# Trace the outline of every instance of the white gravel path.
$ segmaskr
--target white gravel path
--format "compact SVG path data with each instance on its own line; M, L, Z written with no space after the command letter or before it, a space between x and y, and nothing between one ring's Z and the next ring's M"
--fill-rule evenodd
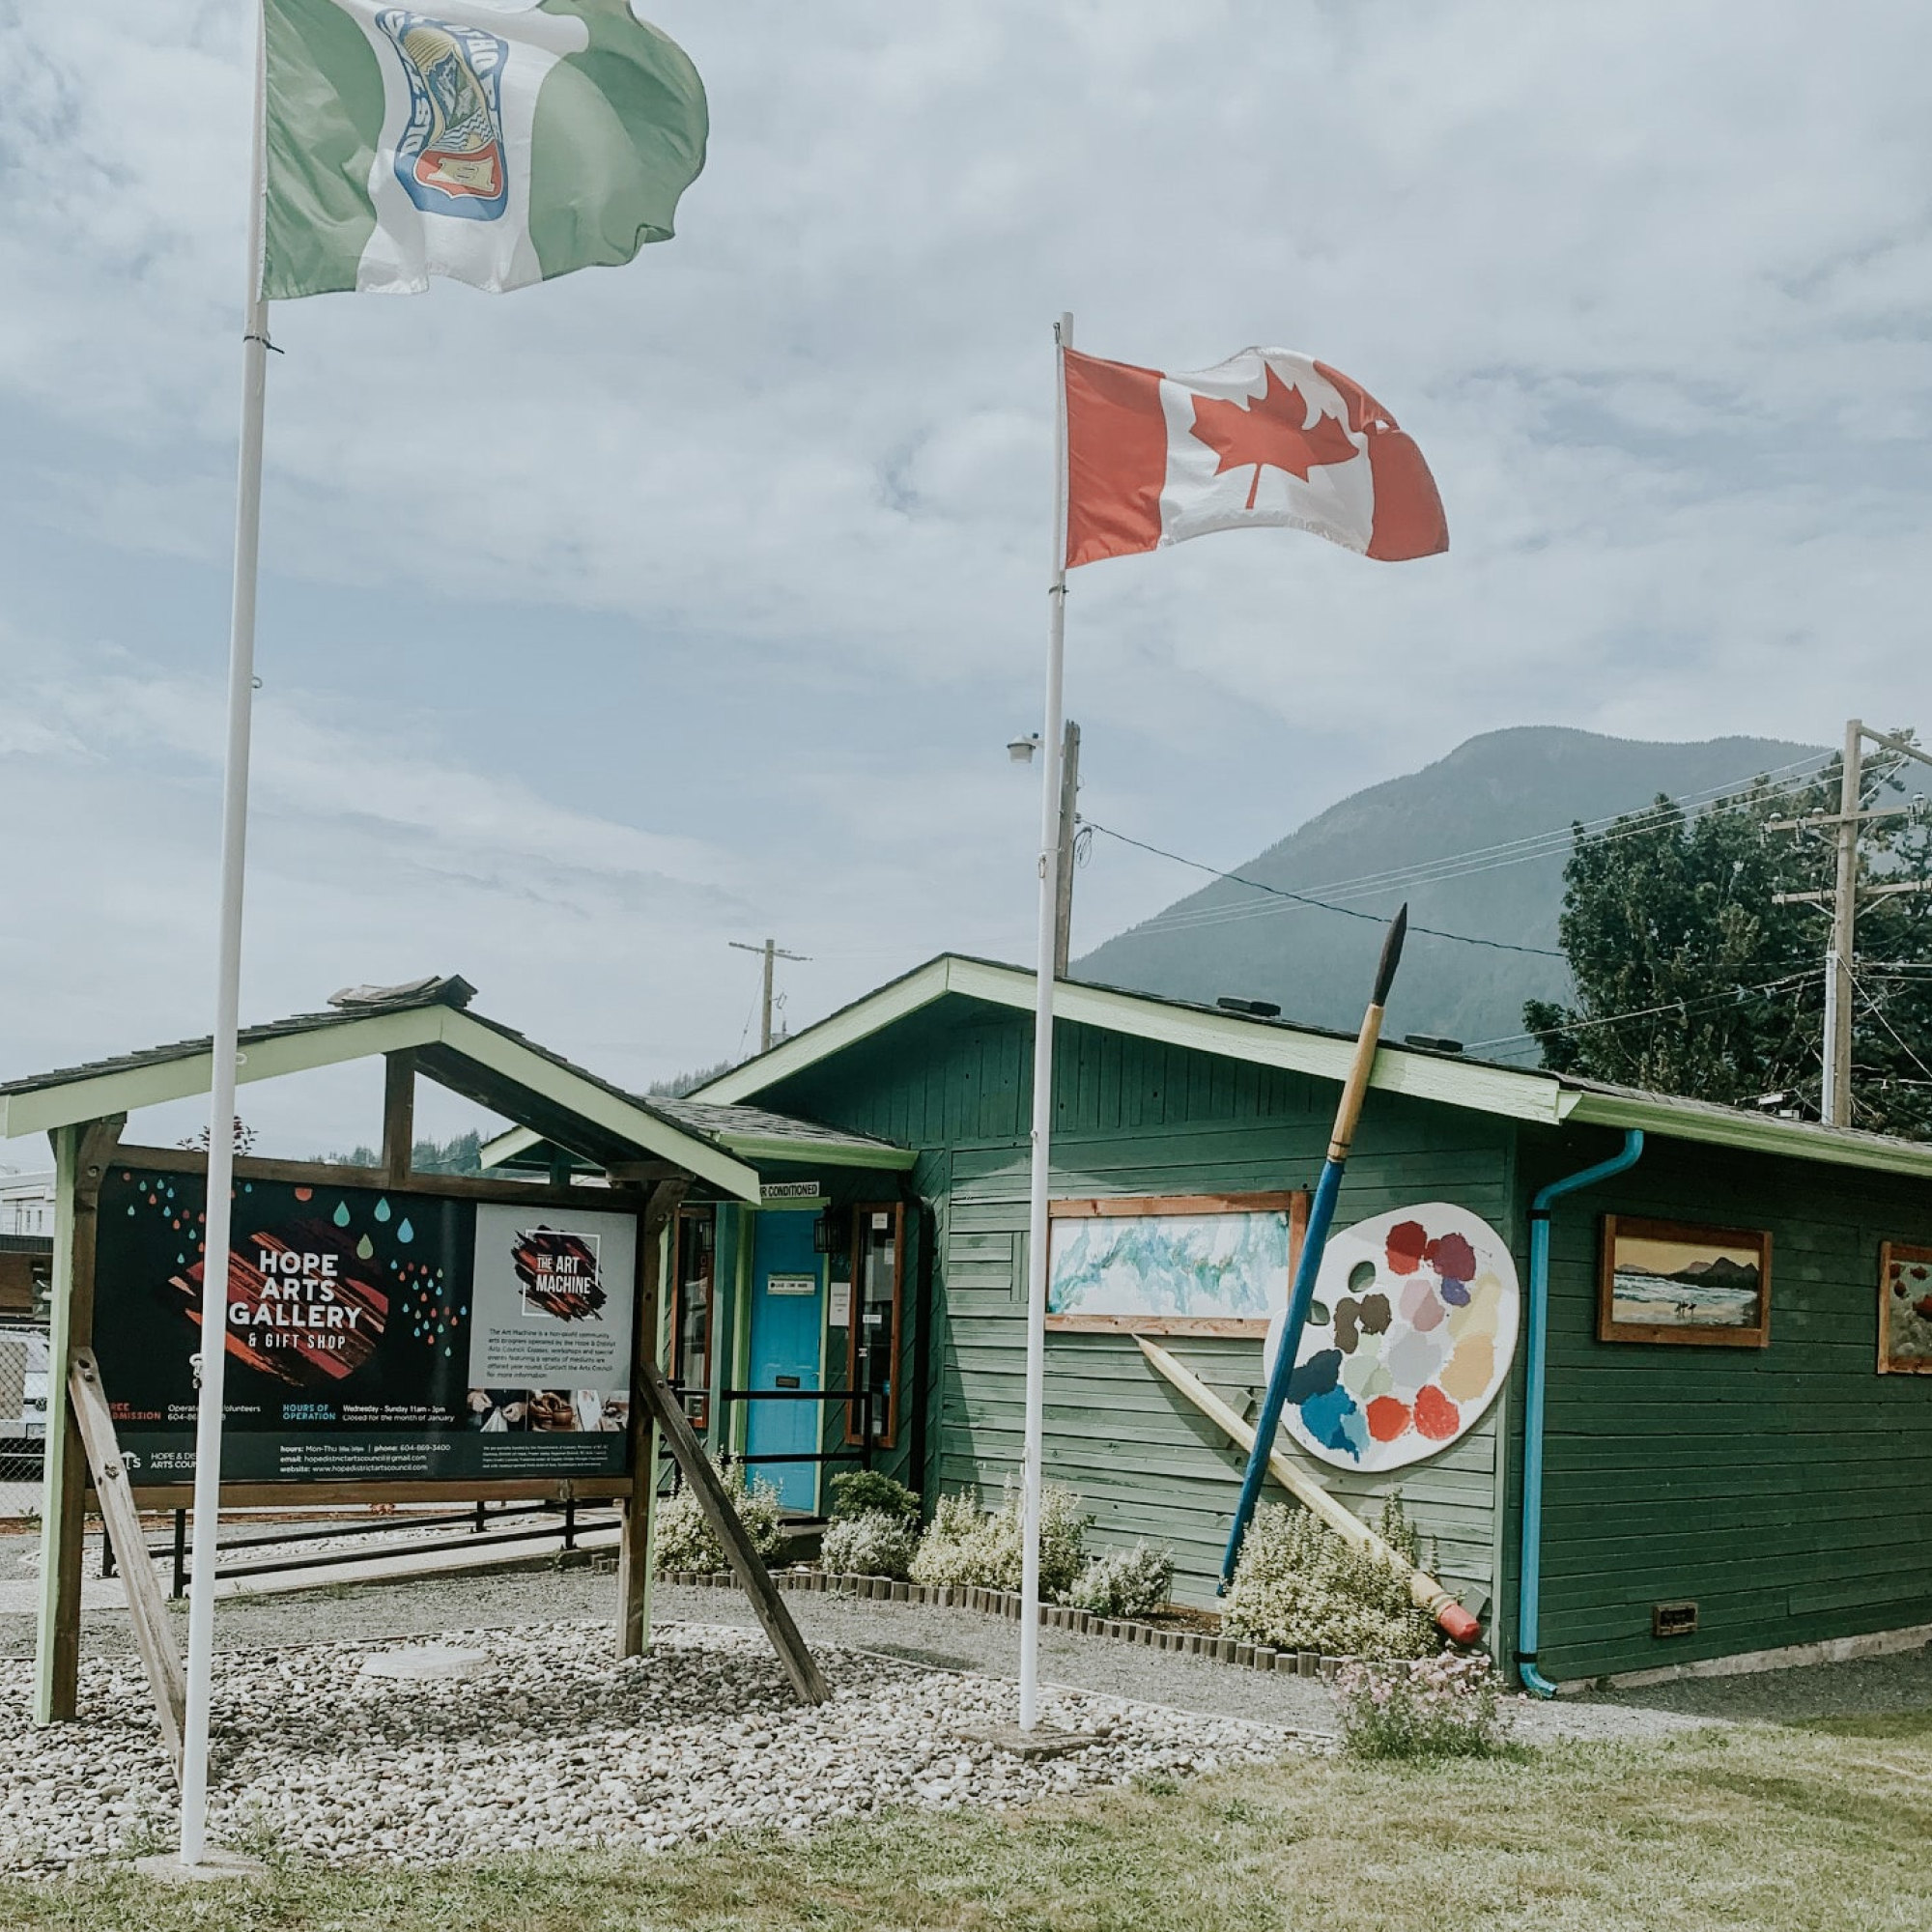
M1089 1692L1055 1692L1043 1714L1050 1724L1094 1734L1096 1742L1062 1757L1033 1761L960 1734L1013 1722L1014 1687L988 1677L937 1671L839 1648L817 1649L835 1696L817 1711L795 1702L761 1634L709 1624L661 1625L651 1656L622 1663L611 1657L610 1624L572 1621L447 1635L442 1641L485 1653L472 1675L414 1682L366 1671L368 1658L399 1644L337 1642L229 1654L217 1678L214 1838L332 1862L471 1860L537 1847L620 1844L660 1849L752 1826L794 1832L900 1804L1006 1806L1153 1774L1182 1776L1305 1749L1284 1729L1229 1718L1186 1714ZM177 1798L137 1667L100 1659L82 1666L82 1723L38 1730L30 1722L31 1665L0 1662L0 1747L10 1769L0 1803L0 1873L46 1874L171 1843Z

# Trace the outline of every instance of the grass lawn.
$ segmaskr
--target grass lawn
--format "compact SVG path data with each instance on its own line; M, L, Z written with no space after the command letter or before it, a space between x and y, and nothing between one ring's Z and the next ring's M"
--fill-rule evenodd
M1823 1932L1932 1928L1932 1713L1822 1726L1702 1732L1649 1746L1554 1746L1510 1760L1457 1766L1364 1766L1320 1761L1046 1805L1007 1818L918 1813L793 1844L761 1837L661 1857L529 1857L429 1872L337 1872L282 1864L264 1882L197 1889L156 1888L125 1868L57 1886L0 1886L0 1927L114 1928L419 1932L591 1932L591 1928L810 1928L815 1932L954 1928L1006 1932L1492 1932L1498 1927Z

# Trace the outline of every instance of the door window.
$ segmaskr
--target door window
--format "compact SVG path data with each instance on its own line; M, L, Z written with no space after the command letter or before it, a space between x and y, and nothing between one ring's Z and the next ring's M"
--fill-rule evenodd
M899 1350L904 1250L903 1205L897 1203L863 1205L855 1208L852 1255L853 1277L849 1337L852 1387L868 1395L870 1440L874 1447L890 1448L895 1441L898 1402L896 1368ZM860 1442L868 1405L856 1401L849 1405L845 1440Z

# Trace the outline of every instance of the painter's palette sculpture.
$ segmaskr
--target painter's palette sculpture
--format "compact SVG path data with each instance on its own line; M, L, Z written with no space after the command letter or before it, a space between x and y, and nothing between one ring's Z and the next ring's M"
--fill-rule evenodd
M1504 1238L1478 1216L1449 1203L1427 1203L1372 1218L1329 1238L1282 1418L1292 1437L1310 1454L1336 1467L1371 1471L1399 1467L1436 1454L1467 1433L1489 1409L1508 1372L1520 1326L1520 1289L1512 1258ZM1265 1344L1264 1372L1271 1371L1284 1317L1277 1315Z

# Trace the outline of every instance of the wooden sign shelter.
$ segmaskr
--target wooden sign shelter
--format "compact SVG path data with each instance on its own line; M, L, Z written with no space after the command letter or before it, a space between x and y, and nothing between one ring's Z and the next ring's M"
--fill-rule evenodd
M650 1520L660 1437L681 1466L801 1698L822 1702L827 1688L656 1362L664 1235L686 1199L757 1202L759 1171L731 1151L728 1118L695 1129L467 1009L474 989L457 978L337 994L327 1009L243 1032L241 1081L257 1081L381 1055L385 1066L382 1158L375 1169L238 1157L237 1189L275 1185L298 1199L380 1189L384 1217L458 1204L598 1217L636 1217L623 1473L595 1476L223 1482L222 1505L332 1506L444 1497L615 1501L621 1505L618 1653L639 1655L648 1643ZM53 1144L59 1183L53 1264L43 1559L35 1702L39 1723L75 1716L83 1518L93 1492L128 1583L136 1637L171 1749L179 1754L181 1668L140 1532L137 1510L185 1506L192 1499L190 1469L164 1477L139 1466L117 1439L97 1315L113 1297L99 1295L102 1192L121 1200L131 1182L198 1200L207 1158L197 1151L123 1145L127 1118L139 1109L208 1093L212 1069L206 1038L0 1086L0 1139L45 1131ZM609 1176L609 1186L568 1185L562 1162L550 1183L412 1172L413 1094L421 1075L527 1127Z

